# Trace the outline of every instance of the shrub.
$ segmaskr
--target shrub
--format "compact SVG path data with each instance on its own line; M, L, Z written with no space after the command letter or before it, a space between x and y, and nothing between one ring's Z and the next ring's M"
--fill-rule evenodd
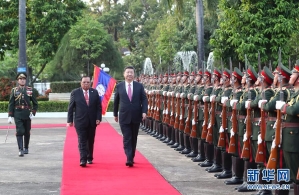
M6 77L2 77L1 79L0 77L0 101L8 101L9 99L12 88L16 85L15 81L11 81L10 79Z
M56 93L66 93L70 92L74 89L80 87L80 81L73 81L71 82L51 82L51 92Z

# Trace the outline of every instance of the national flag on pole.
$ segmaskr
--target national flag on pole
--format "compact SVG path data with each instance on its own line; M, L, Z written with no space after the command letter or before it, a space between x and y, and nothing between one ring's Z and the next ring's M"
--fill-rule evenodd
M93 83L92 87L96 89L97 90L101 100L102 106L102 114L105 115L108 108L109 102L112 94L114 90L116 84L116 80L109 75L100 68L95 65L94 64Z

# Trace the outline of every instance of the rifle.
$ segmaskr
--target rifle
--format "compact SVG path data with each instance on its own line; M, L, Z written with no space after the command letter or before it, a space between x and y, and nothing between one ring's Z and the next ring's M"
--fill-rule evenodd
M210 115L210 123L208 127L208 130L206 138L206 142L210 143L211 145L213 142L213 127L215 123L215 110L216 102L214 101L211 102ZM216 90L214 86L213 92L212 94L213 96L215 92L214 90ZM214 83L214 80L212 76L212 83Z
M192 102L191 98L189 98L188 103L188 113L186 121L185 120L186 124L184 129L184 133L189 134L191 133L191 128L193 127L190 127L190 125L192 114Z
M258 148L257 150L255 159L256 163L263 163L266 161L265 154L265 142L266 126L266 113L261 107L260 129L260 139L258 142ZM265 95L263 83L263 78L261 74L261 68L260 57L260 53L258 53L258 63L260 75L259 76L261 81L262 87L262 100L265 100Z
M195 121L192 121L192 128L191 135L189 135L193 138L197 138L197 132L198 116L198 106L199 100L194 100L194 118L193 120Z
M227 122L226 118L227 116L226 107L224 103L222 106L221 119L222 117L222 126L224 130L227 128ZM225 142L226 136L224 131L222 132L220 132L217 146L220 147L225 148ZM223 80L223 82L222 89L224 95L224 93L225 85ZM221 58L222 73L224 70L222 60Z
M229 144L228 153L235 154L236 152L236 138L238 129L237 124L237 116L236 103L234 103L234 105L232 107L232 118L231 116L232 123L232 127L230 140ZM233 84L233 99L237 99L235 97L235 91L234 82ZM232 62L230 57L230 67L232 70Z
M184 122L185 110L185 97L182 97L181 100L181 104L182 110L181 117L179 121L179 130L184 131L185 123L184 125L185 120Z
M276 169L277 167L278 156L278 152L280 147L281 141L281 134L282 128L281 123L282 125L282 118L281 120L282 115L281 114L281 110L278 109L277 112L277 119L274 126L273 127L275 130L275 137L272 144L271 151L269 159L267 163L267 169ZM284 101L282 87L282 78L281 71L279 71L279 74L278 81L280 84L280 101ZM277 69L281 70L281 50L279 47L279 57L278 64L279 68Z
M201 139L206 139L207 133L208 124L209 114L208 102L206 100L204 103L204 120L203 124L202 129ZM205 84L206 86L206 81ZM203 93L205 93L204 91Z
M158 89L157 91L156 89L156 98L157 102L156 100L157 104L155 114L155 120L159 121L160 119L160 115L161 99L161 94L160 96L161 89ZM160 88L161 82L160 77L161 79L161 74L159 78L158 76L158 81L157 86L159 86L159 88Z
M251 148L250 141L252 133L251 115L251 109L249 106L247 109L246 120L245 118L246 124L246 132L244 140L245 140L243 146L242 151L241 158L246 159L250 159L250 152ZM248 99L250 102L251 98L250 84L249 80L250 80L247 70L248 70L247 61L247 57L245 54L245 62L246 76L246 80L248 88Z

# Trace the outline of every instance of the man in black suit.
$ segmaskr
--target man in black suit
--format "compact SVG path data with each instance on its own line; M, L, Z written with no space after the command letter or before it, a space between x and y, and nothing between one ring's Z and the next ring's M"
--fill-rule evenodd
M71 93L68 109L67 126L73 126L73 120L75 121L75 126L78 137L78 146L80 154L80 166L85 167L87 163L92 165L93 155L94 142L96 126L99 125L102 119L102 108L100 98L96 89L90 88L90 77L86 76L81 78L81 87L73 90ZM73 119L73 112L75 114L75 118Z
M114 117L116 122L119 122L123 137L124 150L127 158L126 166L132 167L133 165L135 154L137 142L137 138L139 129L140 122L146 118L148 103L144 88L142 84L134 81L134 68L131 66L127 66L124 71L124 76L125 80L117 85L115 89L116 89L114 99ZM118 109L120 105L120 110Z

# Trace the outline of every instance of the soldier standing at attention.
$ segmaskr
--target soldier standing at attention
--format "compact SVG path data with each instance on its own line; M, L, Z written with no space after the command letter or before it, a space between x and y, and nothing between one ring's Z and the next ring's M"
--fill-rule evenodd
M32 92L32 88L24 85L26 85L26 77L27 77L26 73L18 73L16 78L19 86L12 89L9 100L9 104L8 123L12 123L12 119L14 118L16 126L16 135L19 151L19 156L21 157L29 153L28 149L29 145L31 125L31 119L36 113L38 107L38 103ZM24 138L24 147L23 144L23 136ZM32 108L30 102L32 102Z

